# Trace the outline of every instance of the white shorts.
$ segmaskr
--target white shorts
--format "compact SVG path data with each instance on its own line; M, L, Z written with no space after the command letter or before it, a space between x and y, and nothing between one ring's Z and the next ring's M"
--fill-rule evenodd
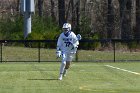
M63 53L62 56L62 62L71 62L73 59L75 54L71 53Z

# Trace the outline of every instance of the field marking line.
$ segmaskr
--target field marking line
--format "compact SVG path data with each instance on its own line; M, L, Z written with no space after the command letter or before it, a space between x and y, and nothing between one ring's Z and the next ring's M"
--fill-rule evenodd
M127 72L138 75L140 75L140 73L128 70L124 69L123 69L109 65L104 65L107 67L113 68L116 69Z

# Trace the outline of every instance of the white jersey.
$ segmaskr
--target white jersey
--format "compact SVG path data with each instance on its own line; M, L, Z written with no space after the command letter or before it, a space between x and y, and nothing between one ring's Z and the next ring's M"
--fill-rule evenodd
M73 33L75 32L69 32L71 33L67 36L63 33L61 33L58 39L57 44L57 51L59 48L61 52L64 53L76 53L79 43L79 42L75 34Z

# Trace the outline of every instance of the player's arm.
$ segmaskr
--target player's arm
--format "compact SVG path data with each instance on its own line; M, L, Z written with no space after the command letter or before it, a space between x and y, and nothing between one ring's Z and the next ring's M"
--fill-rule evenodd
M79 38L77 38L77 37L74 33L73 38L73 46L76 47L79 45Z
M76 35L73 33L72 36L73 39L71 43L72 43L73 46L72 49L77 49L79 44L79 41Z
M62 42L61 35L60 35L57 42L56 54L57 58L60 57L61 57L61 46Z

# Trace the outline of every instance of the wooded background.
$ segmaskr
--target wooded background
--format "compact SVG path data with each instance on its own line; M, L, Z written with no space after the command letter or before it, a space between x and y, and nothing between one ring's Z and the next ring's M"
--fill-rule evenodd
M29 35L28 39L56 39L61 31L62 24L65 22L69 22L72 24L72 28L73 30L76 34L80 33L84 39L115 39L139 39L140 37L140 0L35 0L35 6L36 8L35 15L33 15L33 26L31 35ZM0 0L0 39L23 39L23 16L20 11L20 0Z

